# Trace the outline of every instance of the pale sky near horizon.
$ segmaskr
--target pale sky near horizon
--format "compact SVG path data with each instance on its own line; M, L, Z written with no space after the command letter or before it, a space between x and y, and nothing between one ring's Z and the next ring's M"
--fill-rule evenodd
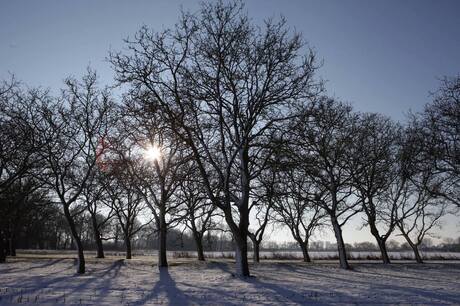
M450 0L391 1L353 0L305 1L245 0L248 15L258 24L268 17L285 16L290 26L301 32L306 40L324 62L318 74L327 81L327 89L330 94L352 104L359 111L380 112L403 122L408 110L419 111L430 99L429 92L437 89L438 78L460 74L460 1ZM66 0L14 1L0 0L0 79L6 78L9 71L29 85L48 87L54 90L62 86L62 80L68 75L81 76L88 65L97 70L103 84L112 84L112 71L105 59L109 50L120 50L123 46L122 39L133 34L143 24L158 30L171 26L176 22L181 5L185 10L197 11L200 1L170 0L149 1L143 0L130 1L88 0L74 1ZM346 242L373 240L366 230L357 230L360 220L355 220L344 230ZM454 237L460 236L459 218L448 218L440 235ZM285 232L277 232L272 239L281 240L291 240ZM325 233L324 240L333 240L331 233Z

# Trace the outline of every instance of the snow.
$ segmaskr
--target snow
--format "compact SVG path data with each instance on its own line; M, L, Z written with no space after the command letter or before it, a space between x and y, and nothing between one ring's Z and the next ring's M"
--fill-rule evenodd
M151 264L154 261L113 259L99 260L88 258L86 275L81 276L75 275L75 262L70 259L61 258L51 259L37 259L21 257L0 265L0 305L34 304L55 305L204 305L237 305L246 304L269 305L282 305L369 304L460 304L460 261L432 261L422 265L413 263L397 263L386 266L376 263L352 262L354 271L345 271L338 268L336 263L318 263L306 264L296 261L267 261L250 267L254 277L243 279L232 276L233 268L232 262L227 260L215 260L204 263L199 263L192 260L175 259L170 261L171 267L160 270Z

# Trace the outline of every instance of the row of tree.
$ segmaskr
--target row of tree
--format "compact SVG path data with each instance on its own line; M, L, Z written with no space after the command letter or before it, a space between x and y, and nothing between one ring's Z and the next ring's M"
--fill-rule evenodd
M252 25L240 2L203 4L198 13L183 13L175 27L159 33L142 26L132 39L126 41L126 51L110 53L109 60L114 70L116 84L125 92L117 102L109 89L98 87L96 73L90 70L81 80L68 78L60 95L55 97L43 89L25 89L13 79L4 83L0 90L0 197L1 201L0 260L4 262L8 241L14 241L15 228L28 213L51 222L59 217L48 207L53 203L59 204L78 253L78 273L85 273L82 237L75 222L83 213L89 216L99 258L103 256L104 226L115 217L124 239L130 259L130 239L152 223L158 238L158 266L167 267L166 246L168 230L175 227L191 230L200 259L204 259L203 238L208 230L225 229L231 233L235 246L236 274L249 277L248 239L252 241L255 261L268 224L275 222L287 226L303 252L305 261L310 261L308 249L310 239L315 231L330 225L335 233L341 268L349 269L342 228L354 215L361 214L376 240L385 263L389 262L386 246L389 237L398 231L412 248L418 261L422 261L418 248L427 234L439 224L441 217L459 207L460 77L446 78L429 106L420 114L409 116L407 124L401 125L382 115L354 112L352 107L327 96L322 83L314 76L318 67L315 53L307 48L300 35L289 30L285 20L268 20L262 28ZM11 190L20 190L15 197Z

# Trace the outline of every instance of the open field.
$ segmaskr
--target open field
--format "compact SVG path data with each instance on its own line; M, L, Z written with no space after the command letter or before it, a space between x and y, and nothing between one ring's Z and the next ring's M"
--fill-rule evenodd
M242 279L232 276L233 266L232 261L223 259L199 263L191 259L170 259L171 268L160 271L152 265L153 257L143 257L129 261L114 256L101 260L88 257L86 274L82 276L75 275L74 260L63 257L59 258L38 258L21 255L0 266L0 305L34 304L57 305L156 305L160 304L183 305L235 305L246 304L269 305L290 305L307 304L311 305L346 304L460 304L460 261L430 261L422 265L405 262L399 262L386 266L373 262L352 261L353 271L344 271L337 268L337 264L324 261L318 263L306 264L295 261L271 261L251 266L253 277L246 279Z

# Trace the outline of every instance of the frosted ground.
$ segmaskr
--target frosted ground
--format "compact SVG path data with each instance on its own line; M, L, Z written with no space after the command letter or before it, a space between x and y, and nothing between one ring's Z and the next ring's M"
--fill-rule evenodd
M233 265L230 260L214 259L205 263L198 263L192 259L170 259L170 267L161 271L151 265L153 258L144 257L128 261L113 257L102 260L88 258L86 275L80 276L75 275L74 260L66 258L40 258L40 256L22 256L0 266L0 305L34 304L57 305L156 305L160 304L183 305L231 305L252 304L257 305L280 305L381 304L427 304L431 305L460 304L460 261L432 261L422 265L405 262L400 262L387 266L374 262L352 261L354 271L345 271L338 269L336 262L324 261L311 264L304 264L297 261L267 261L250 267L254 277L243 279L232 276Z

